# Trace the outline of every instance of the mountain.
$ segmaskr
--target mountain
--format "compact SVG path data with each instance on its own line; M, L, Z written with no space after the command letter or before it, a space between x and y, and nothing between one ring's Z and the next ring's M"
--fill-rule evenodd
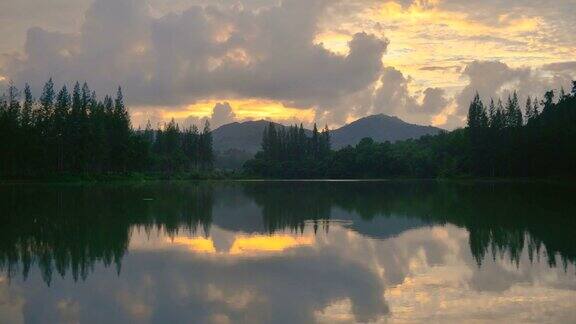
M230 150L241 150L252 153L256 153L260 149L262 137L265 127L270 123L267 121L259 120L257 121L235 122L223 125L217 128L212 132L214 149L220 152L224 152Z
M430 126L424 126L407 123L396 117L382 114L378 114L362 118L335 130L331 131L331 141L333 149L338 149L350 145L355 145L363 138L370 137L377 142L383 142L388 141L393 142L413 138L418 138L424 135L435 135L442 131L442 129Z
M378 142L402 140L412 138L418 138L423 135L440 133L441 129L430 126L424 126L407 123L396 117L380 114L362 118L335 130L331 131L332 148L338 149L348 145L356 145L363 137L370 137ZM254 121L236 122L220 126L212 132L214 149L218 152L217 157L217 165L223 168L232 168L251 158L261 147L262 136L265 128L270 122L263 120ZM278 129L286 126L274 123ZM307 135L311 136L311 130L306 130Z
M217 128L212 132L214 149L219 152L236 151L243 151L254 155L261 147L262 137L265 128L271 121L259 120L257 121L234 122L232 123L223 125ZM273 123L277 129L287 127L277 123ZM312 131L306 130L307 135L310 136L311 132Z

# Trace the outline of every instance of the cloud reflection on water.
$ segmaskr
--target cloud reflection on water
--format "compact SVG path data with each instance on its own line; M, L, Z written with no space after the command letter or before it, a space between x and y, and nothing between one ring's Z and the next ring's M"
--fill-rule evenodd
M398 321L403 322L441 321L570 322L576 320L576 270L574 263L568 262L566 268L550 265L544 250L531 260L527 246L532 242L531 232L507 226L470 222L479 220L473 213L453 217L458 226L443 220L450 197L460 197L456 202L465 201L466 193L463 189L436 196L426 191L403 191L389 184L366 188L361 196L351 195L351 201L337 200L318 203L318 195L308 192L306 201L297 190L286 192L285 184L275 195L268 186L262 191L233 186L212 188L216 193L187 187L182 196L170 191L166 201L159 198L126 221L127 242L119 229L118 235L101 241L98 235L79 249L103 248L103 253L86 254L97 256L83 280L76 280L60 266L77 263L59 260L73 254L79 246L62 244L42 236L25 236L30 242L44 238L54 250L65 249L66 254L52 253L56 267L48 287L43 268L33 265L27 279L0 274L0 322L80 322L84 323L165 322L189 321L202 323L249 322L273 322L278 323ZM124 249L119 263L105 262L116 245ZM91 227L92 234L118 223L95 222ZM445 202L429 216L423 211L440 201ZM163 211L164 218L143 218L145 208L154 216ZM563 251L570 257L569 246L556 245L551 251ZM183 222L179 217L189 211L190 223ZM178 204L186 199L192 202L181 209ZM383 192L387 195L371 197L367 194ZM337 184L344 190L355 184ZM493 243L482 241L487 237L498 241ZM90 201L97 199L90 188ZM125 215L129 208L116 208ZM71 218L61 224L75 224ZM512 210L514 200L507 196ZM533 223L527 223L527 228L535 228ZM441 192L434 186L433 194ZM125 190L132 195L136 189ZM337 189L333 196L341 197Z

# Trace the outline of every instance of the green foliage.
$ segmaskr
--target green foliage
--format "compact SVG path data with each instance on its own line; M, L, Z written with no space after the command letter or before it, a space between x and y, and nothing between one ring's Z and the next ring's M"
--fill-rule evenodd
M324 174L325 164L329 159L331 154L330 147L330 137L328 127L320 132L315 124L311 137L306 136L303 125L277 128L272 122L265 129L263 135L261 152L257 153L256 158L246 162L245 167L246 172L251 175L270 177L284 177L288 178L309 177L320 177Z
M6 95L0 96L0 178L45 178L53 176L120 174L138 172L163 173L207 171L211 169L213 161L212 140L208 122L201 134L195 126L182 132L174 121L166 125L163 129L153 130L149 122L145 131L131 129L129 113L124 103L122 89L118 88L115 100L106 95L103 100L97 101L95 92L91 92L87 84L75 83L71 95L65 85L57 94L54 90L54 82L50 79L44 86L40 99L36 102L33 97L29 85L25 86L22 101L18 89L11 83Z
M542 113L537 100L528 99L526 105L525 122L516 92L509 96L505 108L500 99L496 105L492 99L487 110L477 93L469 106L467 128L394 143L377 143L368 138L361 140L355 147L349 146L337 151L329 151L329 140L320 140L316 127L311 139L299 134L294 127L278 130L271 124L265 132L262 149L255 158L244 165L248 174L264 177L281 178L378 178L401 177L433 178L438 177L553 177L576 176L576 167L573 162L576 158L576 80L571 94L562 94L556 103L553 90L545 93ZM320 152L316 152L318 141L328 143L327 150L323 143ZM307 145L297 145L299 137Z

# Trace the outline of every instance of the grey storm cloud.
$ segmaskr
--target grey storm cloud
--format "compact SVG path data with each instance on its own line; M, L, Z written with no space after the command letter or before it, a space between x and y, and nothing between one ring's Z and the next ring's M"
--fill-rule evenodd
M130 0L96 0L87 11L79 33L59 33L36 27L28 30L24 54L10 57L2 72L17 83L32 82L33 89L38 90L48 77L52 77L58 82L70 82L74 80L87 80L98 92L110 92L118 83L124 87L129 103L144 106L169 106L187 104L201 98L222 97L261 97L289 102L302 106L322 106L334 104L338 99L371 86L378 78L383 67L381 59L389 41L364 33L355 34L349 44L350 52L346 55L337 55L314 43L318 18L325 9L328 2L320 0L285 0L279 5L257 10L248 10L241 6L193 6L180 13L170 13L157 18L150 14L150 8L144 1Z

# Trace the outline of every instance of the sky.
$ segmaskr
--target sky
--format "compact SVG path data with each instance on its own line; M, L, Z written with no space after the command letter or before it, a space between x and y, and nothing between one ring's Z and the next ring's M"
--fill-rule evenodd
M150 120L154 125L174 118L181 124L199 123L208 118L214 127L233 121L268 119L285 123L326 124L334 128L367 115L382 113L399 117L408 122L453 129L464 125L469 102L477 90L484 101L505 96L516 89L522 101L528 96L542 96L546 89L570 89L570 81L576 78L576 0L539 1L535 0L401 0L389 1L367 0L4 0L0 2L0 88L5 88L11 79L20 88L28 81L37 97L45 80L52 77L57 85L86 81L101 96L122 86L135 128Z

